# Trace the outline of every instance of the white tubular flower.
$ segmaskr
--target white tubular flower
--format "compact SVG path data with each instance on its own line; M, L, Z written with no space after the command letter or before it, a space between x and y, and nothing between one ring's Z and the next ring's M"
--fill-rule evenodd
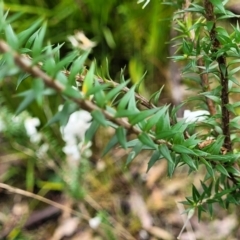
M67 146L63 147L63 152L68 156L70 156L73 161L78 161L80 158L81 157L79 149L77 145L65 145Z
M24 124L27 134L30 138L30 141L34 143L39 142L41 138L41 134L37 132L37 126L41 125L40 124L40 120L37 118L32 118L28 117L24 122Z
M65 127L61 127L61 130L63 138L66 143L66 145L78 144L78 140L82 141L84 138L85 133L88 128L89 128L91 119L91 114L86 111L82 110L74 112L70 116L68 122Z
M206 115L209 115L209 112L205 110L201 110L195 111L186 110L185 109L184 114L183 118L187 121L185 122L197 122L202 121L206 119Z
M82 110L74 112L70 116L68 122L65 126L60 129L62 134L63 140L64 140L66 144L63 150L65 154L71 157L71 159L76 161L80 160L81 155L80 152L79 146L79 142L83 142L85 134L90 125L91 117L90 113L86 111Z

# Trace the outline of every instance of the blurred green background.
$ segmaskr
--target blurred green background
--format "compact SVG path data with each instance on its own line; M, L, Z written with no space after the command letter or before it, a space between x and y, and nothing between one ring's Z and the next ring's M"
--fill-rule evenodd
M167 43L170 39L170 21L173 10L169 6L161 4L160 0L151 0L144 10L141 4L137 4L137 1L130 1L126 0L122 1L112 0L72 0L50 1L34 0L16 1L10 0L5 2L5 10L10 10L10 13L16 12L20 12L24 13L20 21L15 22L14 27L17 32L26 29L33 22L40 18L46 19L48 23L47 40L54 44L64 42L66 42L62 50L62 55L66 54L71 47L67 40L68 36L73 35L76 30L83 31L88 38L98 43L92 52L92 58L96 59L99 66L105 67L107 57L109 64L110 74L113 79L117 77L121 69L125 67L126 77L130 77L133 83L138 82L147 70L144 95L157 90L164 84L167 85L167 71L169 51ZM171 97L165 95L168 99L170 103Z

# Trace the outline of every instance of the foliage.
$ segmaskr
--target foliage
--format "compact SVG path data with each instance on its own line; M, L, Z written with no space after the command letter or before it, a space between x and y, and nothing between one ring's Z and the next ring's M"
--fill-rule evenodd
M67 36L73 35L74 31L82 31L97 44L94 50L94 55L90 55L91 59L96 59L103 75L107 75L106 66L106 58L111 67L109 71L112 77L119 76L121 68L125 68L125 76L130 77L132 82L136 83L140 80L142 75L147 72L146 79L148 82L147 92L142 86L140 90L146 95L149 94L163 84L168 85L167 74L164 68L167 64L168 48L166 48L166 42L170 40L169 34L170 28L170 21L174 8L160 4L158 0L152 0L150 4L144 10L134 1L125 0L120 2L115 0L102 1L97 4L95 0L72 1L66 0L56 1L32 0L34 1L24 0L8 0L4 6L4 10L10 10L10 15L15 12L20 13L21 24L12 23L12 28L18 32L22 31L28 27L30 22L34 22L40 18L45 20L48 24L45 40L50 40L52 44L66 41ZM71 49L71 45L67 42L61 47L61 56L66 55ZM163 92L169 100L171 98L167 93L167 87ZM22 88L26 85L23 82ZM161 21L158 20L161 15ZM161 27L161 31L157 30ZM15 104L9 99L13 105Z
M86 68L91 48L86 44L82 50L82 43L61 59L60 55L61 45L44 44L44 38L47 27L45 23L37 20L26 30L16 34L11 25L17 20L18 15L13 15L9 18L1 9L0 24L2 38L0 42L1 62L0 78L2 82L6 79L16 80L15 86L20 86L25 81L30 80L30 88L17 95L23 98L16 109L17 114L27 109L34 101L40 109L44 109L49 98L60 96L64 106L61 110L57 110L59 106L47 106L57 113L48 120L48 125L58 121L60 125L65 125L70 114L78 109L86 110L91 113L92 121L85 138L86 144L91 140L99 127L112 127L116 133L108 143L103 153L107 154L114 146L118 145L125 149L130 149L125 165L130 164L144 149L152 153L148 165L148 170L153 167L156 162L166 160L168 164L168 176L172 177L177 167L184 165L188 166L190 175L205 168L205 176L201 181L202 189L197 189L193 184L191 197L187 197L183 203L188 206L188 211L192 214L196 209L200 220L203 210L213 216L213 204L218 203L224 208L228 208L230 204L239 204L239 181L240 173L238 168L239 154L239 117L237 111L240 101L230 104L230 95L239 94L239 84L235 76L238 71L240 30L238 25L233 27L230 33L218 24L222 19L238 17L230 11L226 10L222 1L205 0L203 6L198 3L191 3L175 13L173 21L179 33L175 40L179 40L177 55L172 58L176 61L184 60L183 74L198 87L198 94L189 98L186 102L194 102L199 108L209 112L201 122L189 122L184 119L178 121L176 114L181 106L173 107L169 105L156 106L162 90L158 90L148 100L137 93L138 84L130 86L122 71L117 81L102 75L94 61ZM163 1L166 5L173 2ZM79 198L83 196L73 196Z

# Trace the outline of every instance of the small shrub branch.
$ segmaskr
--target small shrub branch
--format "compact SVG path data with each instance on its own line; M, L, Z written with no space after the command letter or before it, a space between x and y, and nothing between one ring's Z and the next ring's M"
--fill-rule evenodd
M135 98L138 102L140 104L145 107L149 109L155 108L156 106L145 98L137 93L135 93ZM107 79L104 78L104 79L98 76L95 78L100 84L107 83L113 88L117 87L119 85L117 82ZM80 83L83 83L86 75L87 74L87 70L84 70L86 71L82 74L77 74L76 77L76 81ZM127 93L130 89L127 87L125 87L120 90L124 93ZM71 75L70 74L70 71L66 70L61 71L67 76ZM25 54L23 54L21 55L27 58L31 61L32 61L32 59L29 55ZM38 63L39 68L41 68L42 64L43 63Z
M205 64L203 58L204 57L201 57L197 59L197 64L201 81L201 85L204 92L206 91L210 91L211 90L210 88L208 74L203 70L205 66ZM213 117L216 113L216 110L214 102L210 98L206 97L205 97L207 107L208 107L209 112ZM184 19L186 24L189 30L190 26L189 25L193 26L192 25L192 13L187 11L186 11L184 15ZM194 29L191 29L189 32L189 36L191 41L193 42L196 41L195 37L196 37ZM185 8L186 10L190 7L191 3L189 0L186 0L185 3ZM196 47L196 44L193 45Z
M220 76L220 80L222 88L221 93L221 99L222 121L222 125L223 135L225 136L224 145L222 145L226 148L228 152L232 152L232 143L230 137L230 130L229 126L230 118L230 114L227 108L227 106L229 103L228 82L228 76L226 58L224 55L221 55L215 58L218 64ZM211 42L212 40L212 50L215 54L221 47L219 40L217 38L216 21L216 17L214 13L214 7L212 3L208 0L204 1L205 14L206 20L212 23L212 28L210 32L209 31Z
M52 78L44 72L37 66L33 65L30 59L13 51L10 47L5 41L1 40L0 41L0 52L5 53L11 53L13 57L16 64L24 71L30 74L35 77L40 78L42 79L47 86L51 88L56 90L57 92L62 93L65 91L66 87L58 81L57 80ZM116 124L123 127L130 132L135 134L139 135L143 132L138 128L132 126L129 122L122 118L117 118L106 110L102 109L97 106L91 101L86 99L82 99L73 97L70 97L71 100L78 104L79 107L87 111L91 112L95 110L98 110L102 112L102 113L106 118L107 119ZM173 146L172 145L171 143L164 140L158 139L157 139L149 134L149 135L153 140L156 144L165 144L169 147Z
M199 70L201 80L201 84L204 92L207 91L211 91L210 87L209 82L208 74L205 72L204 73L202 67L204 67L205 66L203 58L201 58L203 57L199 58L197 62ZM210 115L214 116L216 114L216 110L214 102L213 103L212 99L205 97L206 102Z

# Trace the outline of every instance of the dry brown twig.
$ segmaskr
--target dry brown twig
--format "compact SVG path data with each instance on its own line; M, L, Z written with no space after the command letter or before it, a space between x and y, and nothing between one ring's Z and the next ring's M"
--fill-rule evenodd
M24 190L10 186L10 185L4 183L0 183L0 188L4 189L12 193L21 195L27 197L32 198L45 203L61 210L66 213L66 212L73 215L85 220L88 221L90 220L90 217L87 215L79 212L69 207L41 196ZM120 236L124 236L125 238L130 240L134 240L133 236L122 227L117 221L112 218L113 221L115 225L117 232ZM105 227L110 229L111 231L111 227L107 225L105 225ZM98 208L95 210L100 210L101 208L99 205ZM87 202L89 201L89 197L88 196L86 200Z

